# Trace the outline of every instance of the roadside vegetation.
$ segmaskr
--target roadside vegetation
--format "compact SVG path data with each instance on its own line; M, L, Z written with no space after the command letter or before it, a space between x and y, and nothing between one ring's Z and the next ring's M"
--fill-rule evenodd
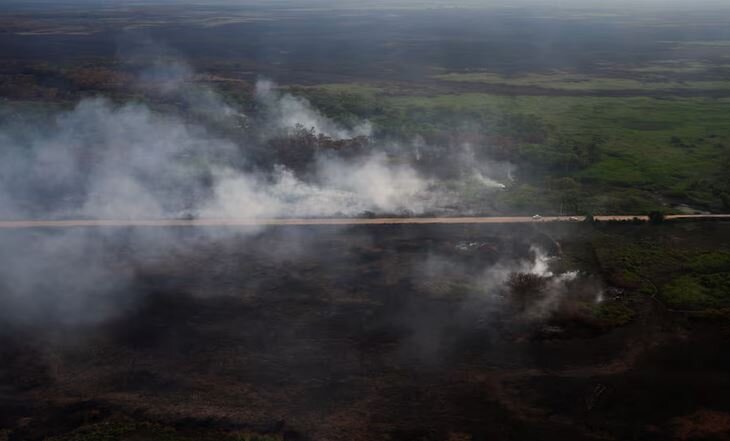
M590 241L600 269L610 283L626 292L654 298L670 310L689 313L697 317L730 316L730 246L727 238L711 225L674 223L669 225L658 226L646 225L630 227L620 226L605 226L597 228L598 234Z
M655 72L668 72L660 67L647 67L634 72L635 77L637 72L643 74L639 79L603 76L596 76L566 72L556 72L544 74L529 74L514 76L506 76L498 73L486 72L453 73L438 75L433 78L446 81L529 87L536 87L561 90L590 91L667 90L730 90L730 82L719 80L701 80L689 81L675 80L662 76L657 76Z

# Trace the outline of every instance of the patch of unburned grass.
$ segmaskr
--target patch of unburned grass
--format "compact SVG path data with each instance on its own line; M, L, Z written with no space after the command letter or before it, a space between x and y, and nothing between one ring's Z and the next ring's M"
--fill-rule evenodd
M608 275L611 283L622 288L649 295L657 295L669 308L697 311L730 309L730 251L724 248L716 250L706 249L707 245L679 246L669 237L663 235L663 227L641 226L634 232L640 239L609 234L592 242L601 270Z
M671 43L683 47L700 47L723 48L730 48L730 40L695 40L693 41L669 41L666 43Z
M703 72L713 67L713 65L697 61L678 61L667 60L667 61L652 63L647 65L635 66L624 68L627 72L645 73L654 74L675 73L679 74L684 73L694 73Z
M705 274L700 275L696 274L691 274L680 277L667 284L662 291L662 298L671 306L675 308L690 309L716 309L730 306L730 271L725 273Z
M609 327L615 327L622 326L630 322L636 315L635 311L628 306L621 302L612 301L599 304L593 310L593 314L602 326Z
M695 80L679 81L654 75L647 75L637 78L607 77L583 74L563 72L558 72L542 74L532 73L513 76L508 76L491 72L469 72L467 73L448 73L435 76L435 78L444 81L478 83L497 85L546 88L547 89L585 91L595 90L600 91L641 90L651 91L656 90L683 90L687 89L710 90L730 90L730 82L719 80Z
M726 100L695 98L662 99L645 97L561 97L521 96L511 97L472 93L459 95L409 96L385 98L388 105L405 112L415 109L448 109L454 112L485 112L493 114L519 113L538 116L552 126L555 133L576 137L596 135L605 138L601 160L578 173L579 177L596 184L626 186L650 186L652 190L680 189L692 182L723 173L723 159L730 157L730 127L727 123L730 112L730 103ZM672 143L673 137L680 138L681 144Z
M720 211L725 209L725 201L730 199L710 184L723 180L730 157L730 98L685 98L562 96L507 96L478 93L423 95L387 87L387 93L377 86L342 84L307 90L306 94L318 107L337 120L350 121L365 117L389 137L405 139L457 130L463 126L466 131L499 129L500 120L515 115L532 119L537 125L543 124L549 136L548 142L531 145L523 143L511 147L516 156L532 155L538 163L541 155L555 160L556 144L564 140L583 142L595 137L602 139L598 159L579 168L563 172L580 182L583 205L594 212L608 213L615 209L629 209L623 214L641 214L661 207L667 200L684 203L700 209ZM505 207L532 209L550 208L552 202L541 204L546 195L525 188L515 187L503 198ZM532 187L540 187L540 182L531 180Z
M297 86L296 89L310 89L339 94L373 95L384 92L385 88L377 86L359 83L332 83L328 84L319 84L315 86Z

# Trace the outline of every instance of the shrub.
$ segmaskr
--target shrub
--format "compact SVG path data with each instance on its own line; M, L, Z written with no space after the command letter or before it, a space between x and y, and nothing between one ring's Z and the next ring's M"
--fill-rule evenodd
M659 211L653 211L649 213L649 222L654 225L658 225L663 223L665 220L665 214Z

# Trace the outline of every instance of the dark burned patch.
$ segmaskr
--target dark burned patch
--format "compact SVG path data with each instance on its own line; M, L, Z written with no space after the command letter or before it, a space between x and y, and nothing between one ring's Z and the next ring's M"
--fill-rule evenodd
M721 415L730 412L724 391L730 390L730 380L726 375L730 362L727 351L719 351L728 335L717 334L709 335L706 329L701 332L683 336L655 346L634 360L628 353L621 362L604 365L602 369L574 368L574 375L568 376L544 372L525 381L518 388L537 396L536 403L552 415L568 418L591 432L611 434L619 439L630 439L640 432L642 439L653 440L675 439L677 426L668 421L684 421L684 417L700 409L711 409ZM691 431L712 433L717 418L693 419ZM712 436L704 439L725 439ZM708 425L700 428L702 420Z
M27 392L33 389L48 386L52 383L51 374L42 350L35 345L31 335L27 335L23 338L17 339L10 335L1 335L0 340L0 385L0 395Z
M107 380L106 388L119 391L126 392L164 393L169 392L181 387L180 382L168 377L164 377L157 373L142 369L138 370L130 369L130 371L110 376Z
M10 440L19 440L38 441L68 433L82 426L99 422L111 415L114 407L98 401L82 401L63 406L55 406L51 404L35 409L33 417L20 420L16 427L10 426L13 430Z
M33 418L22 419L20 423L10 432L9 440L38 441L51 439L55 441L78 440L124 439L135 440L214 441L248 439L292 441L303 441L308 439L296 432L289 429L283 421L273 421L269 423L253 425L236 424L224 419L183 417L179 418L159 418L140 412L129 412L117 406L97 400L89 400L67 405L48 405L37 410Z
M722 349L725 335L713 335L714 327L679 327L671 317L656 312L650 299L630 325L593 332L569 314L530 320L479 290L479 278L495 258L504 264L530 258L534 227L387 227L323 230L293 243L294 235L274 230L222 242L179 232L175 249L146 254L132 248L112 247L134 271L130 285L139 299L127 313L104 323L37 332L5 327L2 334L0 377L0 427L10 429L10 439L72 439L74 431L106 424L136 425L138 439L151 439L163 429L181 439L224 439L235 433L269 434L274 439L410 439L417 440L586 439L668 439L664 426L702 433L697 425L717 418L691 417L699 407L715 412L730 411L721 391L729 388L725 375L730 363ZM428 260L436 255L448 263L428 281ZM545 236L557 241L577 233L558 225ZM560 328L560 336L536 336L551 327ZM668 410L658 410L668 402L675 402ZM680 328L685 340L674 338Z

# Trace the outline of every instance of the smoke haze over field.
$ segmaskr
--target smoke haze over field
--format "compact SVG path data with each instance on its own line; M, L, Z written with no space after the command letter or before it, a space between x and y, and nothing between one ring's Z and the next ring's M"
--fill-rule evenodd
M716 439L730 429L730 385L730 205L730 0L0 0L0 441L164 440L395 441L629 440Z
M76 229L45 231L3 231L1 235L0 259L4 264L0 266L0 323L28 326L32 328L51 330L61 327L97 325L131 313L146 296L157 295L149 289L160 283L178 287L180 295L242 299L254 296L262 301L274 294L268 289L258 290L257 268L280 272L280 277L293 282L310 275L287 274L290 265L317 268L327 276L318 283L337 286L336 292L345 297L375 294L350 285L363 278L358 266L371 252L366 249L379 249L380 235L394 232L354 229L264 229L252 227L243 229ZM525 249L516 254L507 250L491 257L483 253L482 242L451 243L443 238L436 239L440 250L432 252L418 246L418 253L408 252L398 265L385 268L377 282L408 286L425 299L442 299L459 305L465 323L476 322L488 325L506 314L527 322L543 321L576 305L593 305L600 301L602 286L575 272L551 273L551 257L526 237L518 240ZM540 288L522 304L510 287L511 279L517 275L533 277L540 282ZM414 316L419 332L434 325ZM169 280L159 280L159 273L173 273ZM386 251L380 258L387 262L391 251ZM497 244L500 239L488 239Z
M321 114L305 100L288 94L282 94L276 91L276 85L270 81L264 80L257 83L255 95L256 99L264 109L268 125L267 130L271 136L279 136L283 133L289 133L298 128L303 128L307 130L312 130L315 135L323 135L337 140L353 138L361 136L368 137L372 135L372 126L368 121L364 121L352 129L343 128Z
M4 218L20 218L39 215L46 217L153 218L174 216L185 210L198 211L216 217L251 217L356 215L364 211L393 212L406 209L419 214L434 207L439 195L432 192L432 185L407 164L390 164L385 154L375 152L349 162L324 156L317 159L315 177L305 183L283 166L276 166L274 173L267 176L262 172L244 172L234 164L246 165L246 148L212 135L202 127L188 124L176 117L157 114L142 104L115 105L103 99L82 100L75 109L57 116L52 126L29 136L16 133L17 127L2 127L2 187L0 213ZM308 113L300 120L295 113L288 117L299 124L310 122Z
M337 141L371 136L372 128L366 120L351 128L343 127L321 114L304 99L278 92L272 82L260 81L256 87L255 99L260 108L253 127L245 130L259 134L244 141L233 141L211 131L203 124L188 121L178 114L163 114L140 103L117 104L103 98L83 99L73 110L61 112L44 124L21 114L20 122L8 118L0 126L1 157L0 168L0 216L6 219L35 217L54 218L162 218L194 213L215 217L353 216L369 211L377 213L422 213L436 211L457 201L456 196L407 162L393 160L377 139L367 151L346 158L323 151L316 154L306 175L298 175L276 159L262 168L253 152L269 149L266 145L255 146L269 139L293 136L302 131L313 136ZM229 123L248 118L222 100L214 91L189 81L192 72L182 62L155 66L141 74L138 87L181 101L199 119ZM486 189L505 187L485 174L498 164L478 163L466 145L463 154L455 154L450 161ZM424 147L415 145L396 149L411 154Z
M459 195L416 167L421 153L430 147L418 142L410 144L386 143L373 139L371 126L366 120L347 128L326 117L304 99L280 92L272 82L259 81L254 97L259 110L255 116L245 115L224 101L216 92L191 81L193 73L185 63L175 61L156 64L139 75L136 86L140 91L181 103L190 113L162 112L140 102L117 103L102 97L84 99L70 109L43 115L10 110L0 124L0 217L6 219L55 218L147 219L192 216L223 218L357 216L367 212L386 214L422 214L457 204ZM166 259L175 248L176 238L164 232L141 232L70 230L53 233L39 232L24 238L8 235L0 253L5 265L0 266L2 319L26 324L40 320L65 324L92 324L118 316L134 304L136 252L154 249L155 259ZM365 148L352 153L318 149L304 171L296 172L269 155L260 155L272 140L299 136L303 132L320 142L347 142L352 138L370 138ZM498 191L502 185L487 175L506 164L476 161L470 146L465 146L449 160L459 176L470 179L487 191ZM254 127L237 127L245 136L233 140L215 128L215 123L234 128L242 120ZM132 261L121 265L114 264L114 250L132 250ZM212 240L256 233L256 228L244 232L212 233L207 237Z

